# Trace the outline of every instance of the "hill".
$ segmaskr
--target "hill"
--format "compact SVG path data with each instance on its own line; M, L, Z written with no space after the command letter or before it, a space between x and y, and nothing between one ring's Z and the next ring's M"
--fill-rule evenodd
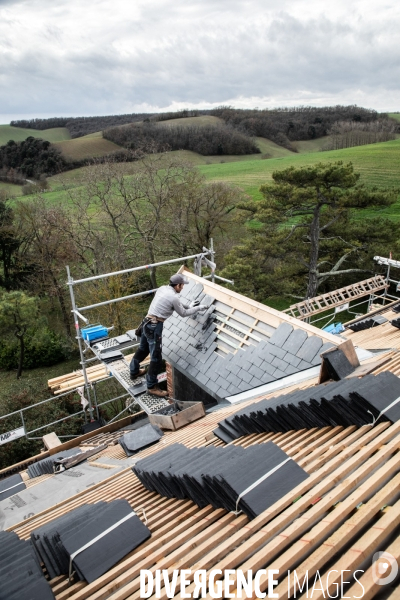
M0 146L5 145L9 140L13 140L16 142L25 140L30 136L43 139L52 142L57 142L70 139L71 137L68 129L62 127L47 129L40 131L32 129L15 127L8 125L0 125Z
M262 198L259 189L260 185L271 179L273 171L283 169L291 166L298 167L315 164L319 162L337 161L352 162L356 171L361 174L360 181L368 186L387 187L400 187L400 178L398 166L400 162L400 138L392 141L376 144L320 153L294 154L269 160L255 160L230 163L198 166L200 170L209 180L222 181L240 186L243 190L255 199ZM381 213L400 221L400 202L390 208L383 210Z
M104 139L101 132L96 133L81 137L58 142L55 142L53 145L60 150L65 158L72 161L102 157L122 149L121 147L108 140Z
M180 118L164 120L160 121L155 121L155 124L162 127L175 126L190 126L194 125L196 126L217 125L221 125L224 123L223 120L218 117L209 115L198 115L200 116L192 117Z

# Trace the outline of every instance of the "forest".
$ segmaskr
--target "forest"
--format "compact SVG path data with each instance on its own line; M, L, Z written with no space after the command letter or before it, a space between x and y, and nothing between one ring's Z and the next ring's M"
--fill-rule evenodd
M228 106L223 106L210 110L183 110L175 112L153 113L138 113L92 117L57 117L46 119L16 120L10 122L11 126L41 130L58 127L66 127L73 139L78 137L132 123L166 121L173 119L209 115L218 117L225 123L241 133L251 137L259 136L267 138L282 146L292 149L291 141L314 139L328 135L335 123L347 122L356 123L371 123L378 120L389 121L396 131L400 131L400 123L390 119L386 114L354 105L346 106L334 106L316 107L304 106L293 108L261 109L238 109Z
M10 122L11 126L38 130L42 130L59 127L64 127L68 129L72 138L76 138L103 130L103 129L114 126L122 125L142 120L152 115L145 113L132 113L132 114L85 117L58 117L43 119L38 118L27 120L14 120Z
M133 124L122 127L116 127L108 129L103 132L103 137L130 150L141 150L145 152L150 149L155 152L178 150L189 150L202 155L237 155L256 154L261 152L258 147L247 133L241 133L232 127L228 126L215 126L211 125L201 126L187 126L161 127L151 122Z
M220 117L225 123L252 136L258 136L267 138L289 149L294 150L290 142L313 139L328 135L335 124L343 121L354 123L372 123L378 120L388 121L388 115L382 114L374 110L362 108L354 105L349 106L317 107L305 107L258 110L237 109L229 107L221 107L213 110L210 114ZM394 122L390 126L398 128Z

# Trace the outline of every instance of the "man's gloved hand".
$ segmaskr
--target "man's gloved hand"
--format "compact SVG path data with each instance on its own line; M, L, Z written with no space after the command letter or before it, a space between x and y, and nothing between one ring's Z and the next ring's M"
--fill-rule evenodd
M207 309L210 308L206 305L201 304L197 307L198 309L198 311L202 311Z
M199 300L196 300L192 302L191 305L193 307L199 306L200 302Z

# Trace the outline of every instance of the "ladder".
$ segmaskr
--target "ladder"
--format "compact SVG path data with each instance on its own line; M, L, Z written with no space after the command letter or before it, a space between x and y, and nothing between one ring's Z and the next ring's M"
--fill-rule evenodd
M376 276L327 293L292 305L283 312L301 320L335 307L342 305L354 299L373 294L377 292L388 288L389 284L381 274Z

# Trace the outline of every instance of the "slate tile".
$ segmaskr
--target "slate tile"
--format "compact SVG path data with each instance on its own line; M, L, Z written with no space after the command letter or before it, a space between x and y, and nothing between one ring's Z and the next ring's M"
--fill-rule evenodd
M239 391L239 387L233 384L231 384L226 388L226 392L225 397L230 395L234 395L238 393Z
M285 343L283 344L282 349L292 353L293 354L297 354L303 344L304 344L308 337L307 333L303 330L299 329L295 329L290 335L287 339Z
M240 392L249 391L247 390L251 389L250 385L244 381L242 381L238 386L238 393Z
M315 356L319 353L322 347L323 343L322 339L317 336L313 335L308 337L308 338L301 347L296 354L299 358L311 362Z
M258 367L257 367L254 365L252 365L249 370L249 373L254 377L260 378L262 376L263 372L263 370Z
M260 366L261 370L270 375L272 375L276 369L270 362L265 362Z
M278 369L276 369L273 375L275 380L278 379L280 379L286 376L286 374L285 372Z
M311 364L315 366L321 364L322 360L319 353L317 353L313 359L312 358Z
M230 355L229 357L225 358L226 363L225 368L230 372L236 373L237 371L237 365L232 363L230 359Z
M193 378L197 378L199 371L195 366L189 365L186 370L187 370L187 374L188 372Z
M299 371L311 368L312 366L309 362L305 361L301 361L299 365L298 366L298 371Z
M291 375L299 372L299 368L292 365L288 365L286 369L285 370L286 375Z
M288 352L280 347L271 345L268 351L273 357L276 357L280 359L283 359L284 357L287 353Z
M273 366L277 369L280 369L281 371L285 371L287 366L288 366L288 363L278 358L274 358L271 364Z
M188 368L189 364L186 360L181 358L179 364L180 367L184 370L186 370Z
M261 340L257 345L257 353L259 354L268 351L268 350L270 343L269 341Z
M330 348L331 348L335 347L333 343L329 342L325 342L320 349L318 354L321 354L328 350Z
M251 387L254 388L259 387L264 384L263 383L262 380L254 376L250 383Z
M266 362L271 363L274 358L274 356L268 352L264 354L261 357L265 363Z
M244 382L249 383L251 380L253 376L247 371L242 369L238 375Z
M254 355L252 358L253 365L258 366L256 367L261 367L262 363L263 363L263 359L258 355Z
M207 388L213 392L214 393L218 391L216 390L219 390L221 386L215 382L211 380L210 379L207 383Z
M267 384L275 380L273 376L267 373L266 373L262 376L261 380L263 385Z
M197 322L190 316L191 317L187 317L186 320L187 324L191 326L191 327L195 327L197 326Z
M230 385L238 386L242 380L236 375L232 373L229 378L228 380Z
M235 354L234 354L231 360L231 362L237 365L239 365L241 366L244 359L244 355L245 355L244 351L240 349L239 348Z
M294 367L296 367L300 364L301 360L298 356L292 354L288 352L288 353L285 354L284 360L290 365Z
M199 372L197 376L197 380L204 385L207 385L209 381L209 379L204 373L200 372Z
M277 346L282 347L285 342L293 330L293 326L287 323L283 323L279 325L279 326L272 335L269 340L269 344L270 343Z

